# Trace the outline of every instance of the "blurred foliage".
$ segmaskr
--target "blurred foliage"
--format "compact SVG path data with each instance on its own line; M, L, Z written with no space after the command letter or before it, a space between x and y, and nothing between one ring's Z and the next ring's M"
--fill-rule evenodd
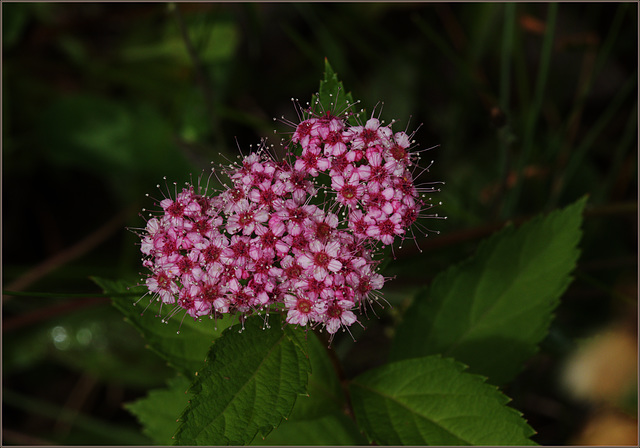
M136 213L154 202L144 196L163 197L178 183L197 178L212 163L231 158L278 130L292 132L286 121L296 117L291 97L304 104L319 87L325 56L362 106L388 121L397 119L396 129L418 130L414 138L424 151L423 165L436 160L423 181L445 180L437 212L448 220L427 220L423 225L442 233L417 240L422 252L407 242L384 274L396 277L384 291L390 305L365 322L368 328L333 342L349 378L384 361L389 335L417 289L429 283L438 272L471 254L477 242L505 223L566 205L589 193L581 257L575 281L565 295L543 349L506 392L537 431L538 444L563 444L577 429L590 409L566 396L555 380L561 362L579 339L614 318L637 315L637 4L633 3L237 3L3 3L3 123L3 289L89 295L99 292L88 276L136 280L141 269L135 234L124 229L145 223ZM121 405L145 395L148 389L166 384L171 372L145 345L137 333L106 300L3 295L3 444L145 444L136 421Z

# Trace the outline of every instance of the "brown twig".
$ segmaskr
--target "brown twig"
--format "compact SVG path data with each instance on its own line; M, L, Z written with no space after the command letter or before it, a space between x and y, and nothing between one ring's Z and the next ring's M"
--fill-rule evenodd
M106 240L113 234L122 228L123 224L137 207L137 203L121 211L110 220L90 234L72 246L56 254L28 271L2 289L17 291L22 291L30 285L45 276L64 265L84 255ZM2 300L3 304L13 296L7 295L3 295Z
M3 333L11 332L36 323L47 320L59 315L63 315L71 311L75 311L81 308L92 306L100 305L108 303L109 299L92 297L93 298L82 298L37 309L31 312L7 319L3 321L2 328Z
M55 445L55 443L51 441L13 430L5 428L2 429L2 444L29 445L34 446L51 445Z
M512 222L517 226L532 218L534 216L525 216L503 221L490 223L468 229L455 231L435 237L422 239L417 242L422 251L429 251L467 242L475 241L488 236L504 227L507 223ZM619 202L621 203L609 204L585 209L584 213L585 217L597 217L623 215L633 215L637 214L638 206L637 202ZM407 244L403 249L396 252L399 258L413 255L419 251L419 249Z
M63 408L69 412L69 418L63 418L64 413L61 413L55 423L53 431L56 433L58 439L66 438L69 434L75 423L76 418L85 403L98 384L98 380L92 375L83 372L68 396Z

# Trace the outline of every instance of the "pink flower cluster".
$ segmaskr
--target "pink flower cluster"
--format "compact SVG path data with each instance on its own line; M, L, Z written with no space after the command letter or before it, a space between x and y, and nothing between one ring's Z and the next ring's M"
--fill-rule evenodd
M302 152L295 164L296 169L308 172L312 176L317 176L319 172L328 172L331 179L331 188L335 194L335 201L349 210L348 226L356 237L363 239L370 238L381 241L384 245L391 245L397 236L402 236L415 221L422 205L411 173L413 162L409 148L411 143L408 135L404 132L393 133L389 126L382 126L377 118L368 119L365 126L348 126L344 119L328 115L309 118L298 125L291 141L301 144Z
M354 311L377 298L385 278L376 272L379 261L375 261L372 254L380 244L391 245L396 237L404 238L406 230L415 221L422 205L411 174L412 159L409 136L403 132L394 133L373 117L363 126L349 126L346 119L327 114L314 115L298 124L291 140L291 158L277 162L263 150L244 157L241 162L222 168L230 183L214 196L209 196L189 185L172 198L160 201L161 213L151 217L141 235L144 264L150 271L145 283L152 295L164 304L178 304L174 312L183 309L194 318L232 313L246 314L284 308L287 323L325 328L331 334L358 321Z

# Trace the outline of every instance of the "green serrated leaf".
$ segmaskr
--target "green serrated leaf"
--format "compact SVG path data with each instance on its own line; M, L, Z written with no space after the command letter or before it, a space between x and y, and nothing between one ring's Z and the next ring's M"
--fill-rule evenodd
M291 446L343 446L368 445L367 441L360 432L354 421L348 417L341 411L332 411L316 418L305 420L290 420L283 423L263 440L257 437L251 445Z
M210 351L204 368L199 374L191 389L196 394L180 419L181 423L176 437L177 443L188 445L238 445L249 444L259 431L264 437L285 418L289 415L299 394L305 393L310 367L306 351L300 350L304 344L304 330L287 325L283 330L280 315L271 315L270 326L265 328L261 316L253 316L245 322L243 331L239 333L240 325L235 326L227 330Z
M367 372L355 378L350 387L354 411L358 424L365 432L371 441L381 445L536 445L529 438L535 432L515 409L505 406L509 399L494 386L484 383L484 378L463 371L465 366L451 359L443 359L438 355L391 363Z
M540 216L516 229L509 226L491 237L480 245L475 256L437 276L428 290L418 295L399 326L392 347L390 359L397 360L434 354L450 356L469 365L472 372L488 376L490 382L500 385L514 378L545 336L560 297L568 286L579 255L578 245L581 235L582 212L586 202L586 197L564 209L555 211L545 217Z
M145 287L132 287L122 282L116 282L98 278L93 279L103 289L106 294L113 294L112 299L113 303L140 332L147 342L150 348L187 377L192 378L197 370L201 368L211 344L221 335L223 331L238 320L229 315L215 320L211 319L194 320L188 316L184 320L181 314L177 315L163 323L161 318L156 316L160 315L160 306L156 301L147 307L133 304L146 292Z
M150 391L146 397L125 405L128 410L135 415L143 426L143 433L150 437L153 441L160 445L171 445L173 441L172 438L178 428L177 416L185 409L191 396L187 390L189 386L189 380L185 377L181 375L169 380L167 388L157 389Z
M256 437L251 445L358 445L367 443L352 419L348 418L343 411L345 403L345 396L335 369L326 349L315 334L309 331L306 335L308 342L308 349L312 372L309 376L307 395L299 396L289 417L264 438Z
M306 339L308 356L310 361L311 373L308 378L307 395L299 397L291 414L288 418L290 420L303 420L322 416L330 411L341 409L345 403L345 398L343 390L333 364L324 345L312 331L307 331L304 335Z
M326 58L325 59L325 69L324 78L320 83L318 94L313 96L312 103L315 113L320 115L329 111L336 115L342 114L351 108L354 102L351 92L347 92L336 74Z

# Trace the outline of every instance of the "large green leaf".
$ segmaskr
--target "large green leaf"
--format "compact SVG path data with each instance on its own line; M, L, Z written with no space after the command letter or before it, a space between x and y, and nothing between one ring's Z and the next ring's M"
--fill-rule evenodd
M259 431L264 437L285 418L289 415L299 394L305 393L310 367L306 351L305 335L304 330L290 326L282 327L280 315L270 315L269 326L264 327L263 317L253 316L244 323L244 330L240 332L240 326L235 326L227 330L210 350L204 369L200 371L191 389L195 395L190 404L180 418L181 422L176 438L178 444L191 445L241 445L250 443Z
M443 359L437 355L391 363L367 372L355 378L350 387L355 416L360 427L364 430L371 441L381 445L534 445L529 438L534 432L517 411L507 406L508 398L491 385L484 383L484 378L463 371L463 365L450 359Z
M135 415L143 426L143 433L150 437L153 441L160 445L171 445L173 441L173 436L178 428L178 423L177 418L187 405L188 401L191 396L188 392L189 380L185 377L181 375L170 380L167 388L157 389L151 390L147 396L124 406Z
M475 256L437 276L428 290L418 295L399 326L392 346L391 359L397 360L434 354L450 356L470 366L470 371L488 376L490 382L499 385L511 380L520 370L524 362L537 351L537 346L547 333L553 311L572 279L570 275L579 256L578 243L581 237L582 211L586 202L585 197L564 209L555 211L545 217L540 216L516 229L510 225L482 243Z
M289 417L263 439L259 437L254 438L253 445L358 445L367 443L353 420L344 413L345 397L341 384L326 348L314 333L309 331L307 335L309 357L311 365L311 375L309 375L307 395L299 396Z
M334 410L317 417L306 420L291 419L284 422L263 440L255 439L253 445L290 446L343 446L368 445L367 441L360 432L354 421L343 412Z
M98 278L93 279L107 294L113 294L112 298L114 306L124 314L126 319L132 323L141 333L147 342L149 347L157 353L171 365L185 374L188 378L192 378L197 370L201 368L208 351L213 341L219 337L225 329L232 325L238 319L228 316L214 320L205 318L200 321L196 321L188 316L183 318L183 314L178 314L164 323L162 318L156 316L160 314L159 304L155 301L142 313L148 302L146 298L134 307L134 303L146 292L144 287L132 287L122 282L116 282ZM168 312L165 305L164 316Z

